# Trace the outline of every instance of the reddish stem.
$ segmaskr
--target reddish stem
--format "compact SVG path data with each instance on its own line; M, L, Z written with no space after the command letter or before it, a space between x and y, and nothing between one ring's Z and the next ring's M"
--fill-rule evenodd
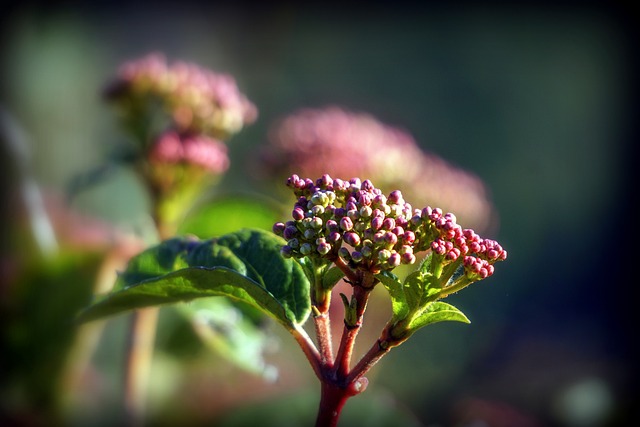
M321 381L321 398L316 423L316 427L336 427L342 410L347 399L364 391L369 383L365 377L359 380L351 383L344 387L337 385L333 382L325 380Z
M357 381L365 375L382 357L388 353L391 347L387 345L385 345L379 338L369 350L349 373L346 379L347 384Z
M343 407L347 400L350 396L345 389L336 386L326 381L321 381L321 398L316 421L316 427L336 427Z

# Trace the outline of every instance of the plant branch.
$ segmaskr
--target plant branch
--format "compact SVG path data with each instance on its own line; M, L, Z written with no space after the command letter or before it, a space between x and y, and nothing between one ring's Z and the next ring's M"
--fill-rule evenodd
M368 372L381 358L387 354L392 347L382 339L378 339L369 350L354 367L349 373L346 379L346 383L352 383L358 380Z

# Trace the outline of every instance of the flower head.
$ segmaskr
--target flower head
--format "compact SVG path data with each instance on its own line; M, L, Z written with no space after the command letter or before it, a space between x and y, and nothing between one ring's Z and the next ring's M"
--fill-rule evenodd
M468 276L476 280L487 277L493 272L492 264L506 258L506 253L497 242L480 238L472 229L464 229L457 224L455 215L449 213L443 214L442 209L427 207L417 210L404 200L403 194L396 189L386 196L368 180L353 178L349 180L333 179L326 173L316 180L304 179L295 174L288 178L287 185L297 198L292 213L292 219L284 223L276 223L272 231L288 240L282 251L284 256L302 257L306 256L322 258L334 262L339 256L354 269L360 269L376 273L385 270L391 270L401 264L413 264L416 260L415 253L430 250L445 265L454 262L462 262Z
M408 132L383 123L366 113L352 112L334 106L320 109L302 109L282 119L273 126L269 134L269 142L261 154L262 166L270 176L285 177L296 171L307 176L318 176L325 172L335 176L368 176L375 180L385 192L399 187L407 190L403 193L417 203L434 203L457 212L465 222L477 228L486 229L492 219L493 208L483 183L479 178L448 163L434 154L422 150Z

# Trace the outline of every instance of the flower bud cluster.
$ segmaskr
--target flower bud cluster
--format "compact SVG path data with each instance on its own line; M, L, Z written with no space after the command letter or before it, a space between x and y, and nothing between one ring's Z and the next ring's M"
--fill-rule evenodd
M149 161L151 165L174 164L181 164L190 165L201 168L213 175L219 175L225 173L229 166L229 159L227 153L227 146L223 143L217 140L201 134L180 134L173 130L169 130L160 135L153 145L149 154Z
M450 213L445 214L438 208L425 207L421 212L420 219L414 218L414 222L422 222L423 229L431 230L428 234L436 236L430 243L430 248L435 256L439 257L444 265L461 260L467 277L472 280L479 280L491 276L494 271L493 263L507 259L507 253L498 242L490 239L483 239L471 229L464 229L456 223L456 216Z
M385 270L391 270L401 264L414 264L417 252L431 250L445 264L462 259L468 276L473 279L488 277L493 271L494 261L505 259L507 254L497 242L481 238L470 229L463 229L457 224L454 214L444 214L437 208L414 209L405 201L401 192L397 190L386 196L368 180L352 179L348 181L333 179L326 174L315 181L294 175L288 178L287 185L298 198L291 213L292 220L274 224L273 231L288 241L282 249L282 254L287 257L318 257L333 261L340 257L352 267L376 273Z
M286 182L298 199L292 211L292 221L274 224L274 232L288 240L282 251L283 255L296 257L315 256L333 260L340 257L353 267L374 272L393 269L401 264L413 264L416 260L415 253L430 249L446 262L453 262L459 258L468 256L489 263L507 255L497 243L486 244L471 230L464 230L456 223L454 214L443 215L441 209L414 209L404 199L401 192L397 190L386 196L368 180L362 181L357 178L346 181L335 179L326 174L314 181L293 175ZM467 243L467 235L477 237L478 241L470 241L473 251ZM491 254L495 259L482 255L491 250L495 250ZM483 274L487 268L483 263L478 274Z
M199 132L222 138L237 132L246 124L255 121L257 114L256 107L239 91L234 78L230 75L214 73L191 63L178 61L168 65L164 56L156 53L124 64L120 69L117 77L106 90L107 99L127 102L133 105L143 105L151 100L158 100L172 117L175 127L180 131Z

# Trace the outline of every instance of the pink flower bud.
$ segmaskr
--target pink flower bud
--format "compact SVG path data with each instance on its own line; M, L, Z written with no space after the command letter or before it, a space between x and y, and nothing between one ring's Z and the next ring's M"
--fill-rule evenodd
M374 217L371 221L371 228L376 231L380 230L382 227L384 221L382 217L376 216L378 217Z
M345 231L350 231L353 227L353 223L350 217L347 216L340 219L340 228Z
M285 229L285 227L284 223L280 222L276 223L275 223L272 228L273 233L281 237Z
M401 255L401 263L404 264L409 265L415 263L416 259L415 255L412 253L405 253Z
M401 264L401 258L400 254L396 253L392 253L388 259L387 262L391 267L395 267Z
M346 243L354 247L358 246L360 243L360 236L357 234L353 232L348 232L344 234L343 239Z
M402 235L402 242L406 245L412 245L416 240L416 235L413 231L409 230L406 230Z
M297 221L301 221L305 217L305 213L303 209L299 207L297 207L293 209L292 214L292 218Z
M395 220L392 218L385 218L382 225L382 229L387 230L392 230L396 225Z
M398 240L397 235L391 232L388 232L384 234L384 241L389 245L394 245L396 244Z
M401 191L397 190L393 190L389 195L388 199L388 203L393 204L404 204L403 196L402 195Z

